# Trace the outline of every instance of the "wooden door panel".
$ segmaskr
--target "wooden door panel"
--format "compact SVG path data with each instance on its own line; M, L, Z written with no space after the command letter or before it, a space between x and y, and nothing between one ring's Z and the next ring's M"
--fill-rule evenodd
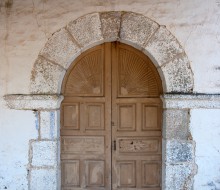
M61 169L62 168L61 172L62 178L62 184L67 187L69 186L70 187L79 187L80 183L80 171L79 160L66 160L68 161L64 161L60 164L62 165Z
M85 117L83 118L87 120L85 131L86 130L104 130L104 112L105 114L104 110L105 108L104 103L88 103L90 104L86 104L86 113L84 115Z
M161 177L161 106L162 104L159 96L162 90L160 78L155 67L147 57L133 48L129 46L118 43L106 43L90 49L77 58L68 70L62 86L62 92L65 96L61 106L61 164L62 186L62 190L132 190L136 189L141 190L160 190Z
M116 170L117 174L116 175L118 176L117 181L117 187L122 188L126 188L135 187L136 185L136 161L134 160L119 160L121 161L117 161L116 165L117 171Z
M136 113L135 104L117 104L118 121L118 131L135 131L136 129Z
M142 161L141 163L142 173L142 187L156 187L160 186L161 174L161 163L159 162L146 161Z
M118 156L123 155L136 155L134 156L140 155L157 154L161 154L161 142L160 137L138 137L140 136L132 137L122 137L118 136L116 140L117 143L116 144L118 149L116 149L116 154L118 154Z
M143 122L142 125L142 129L143 131L148 130L161 130L161 118L162 110L160 105L156 105L143 103L142 106L143 107L142 114L143 114L142 117Z
M106 72L111 72L111 66L104 57L106 45L101 45L89 50L77 59L70 70L67 72L63 89L64 97L65 97L62 103L61 116L61 145L62 189L67 190L111 190L111 91L109 83L111 83L111 76Z
M64 155L68 153L77 155L78 154L82 155L83 154L92 154L97 155L104 154L105 152L105 140L103 136L73 136L69 137L62 137L61 142L61 147Z
M113 59L112 66L112 75L114 76L112 82L112 120L114 125L112 128L112 140L114 143L114 151L112 152L113 184L113 190L119 190L141 189L145 190L156 189L160 189L160 174L161 152L161 100L157 98L160 90L158 87L157 75L154 74L155 70L148 64L149 60L145 59L134 51L132 48L127 49L122 45L113 45L112 48Z
M85 161L86 167L86 187L104 187L105 183L105 161L103 160L87 160Z
M64 114L63 121L63 128L71 129L75 130L79 130L79 104L77 103L75 104L67 105L63 106L63 116Z

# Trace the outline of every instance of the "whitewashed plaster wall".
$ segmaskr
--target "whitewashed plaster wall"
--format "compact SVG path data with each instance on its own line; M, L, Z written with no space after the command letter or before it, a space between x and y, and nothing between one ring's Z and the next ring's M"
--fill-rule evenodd
M39 52L43 47L49 37L57 30L63 27L72 20L91 12L110 11L131 11L140 13L167 27L179 41L185 50L189 58L194 76L194 93L204 93L215 94L220 93L220 0L193 0L189 1L161 0L125 0L121 1L113 0L82 0L78 1L46 0L33 0L13 1L10 7L10 3L6 7L6 0L0 0L0 161L0 189L28 189L27 166L29 157L28 154L29 140L37 138L37 133L35 121L37 116L31 111L17 111L8 109L4 104L3 96L7 94L29 94L29 87L31 70ZM195 109L191 111L191 129L192 137L196 142L196 162L198 166L198 174L195 176L194 189L209 190L220 188L220 165L219 161L220 155L220 129L219 110Z

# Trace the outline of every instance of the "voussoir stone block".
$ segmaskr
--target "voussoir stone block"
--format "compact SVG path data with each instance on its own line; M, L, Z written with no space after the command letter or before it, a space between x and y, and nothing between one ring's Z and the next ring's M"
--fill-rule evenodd
M104 13L100 13L100 17L102 29L102 33L105 41L116 41L119 37L119 33L121 17L121 12L102 12Z
M101 30L101 23L100 18L98 13L92 13L79 18L71 22L67 25L67 30L69 30L69 31L79 44L82 47L87 47L87 48L92 44L98 42L99 42L104 39L103 38Z
M43 56L55 62L65 68L67 68L73 60L75 58L79 55L80 49L77 45L72 39L70 35L65 29L61 29L61 30L55 33L48 41L43 49L40 53Z
M60 81L65 72L65 70L61 67L52 63L41 57L38 57L38 58L35 63L33 70L32 69L31 84L30 89L31 93L36 94L57 94L59 91L60 86L59 86L61 82Z
M189 61L185 54L179 56L167 64L161 67L165 80L167 89L165 90L168 92L181 92L188 93L193 91L193 76L192 72L190 68Z
M148 51L146 52L151 55L156 61L157 66L161 66L169 61L173 59L179 54L184 52L184 51L179 43L175 37L167 30L165 26L160 26L160 28L156 31L154 35L147 43L144 51Z
M163 189L170 190L192 190L194 174L195 176L197 169L195 164L193 163L182 163L184 164L179 164L175 165L171 164L167 164L165 167L165 180L164 178L165 184L165 188Z
M32 169L30 173L30 190L54 190L58 188L57 177L57 173L56 169Z
M121 27L120 32L120 39L122 42L124 41L128 43L132 43L138 45L142 47L144 47L145 42L151 37L154 32L158 29L159 25L155 22L148 18L142 15L136 13L128 12L122 15Z
M40 111L40 135L41 139L50 139L52 140L57 138L58 136L58 130L57 126L58 120L57 115L57 111Z
M193 162L194 160L194 142L192 141L185 141L173 140L170 140L166 141L166 161L167 163L174 164L184 162Z
M163 130L165 138L168 139L174 139L187 140L189 136L189 114L187 110L175 109L166 109L168 110L164 110L163 115L164 130Z
M35 141L33 142L32 143L32 160L31 165L35 167L55 166L57 165L57 142L55 141Z

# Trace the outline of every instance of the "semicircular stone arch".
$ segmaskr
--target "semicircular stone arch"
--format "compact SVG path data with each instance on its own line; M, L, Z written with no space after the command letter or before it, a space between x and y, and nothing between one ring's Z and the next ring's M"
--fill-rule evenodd
M148 56L152 60L158 71L163 82L163 93L191 93L193 90L193 75L189 61L182 47L175 37L167 30L165 26L160 25L154 21L140 14L129 12L102 12L100 13L93 13L85 15L67 24L67 26L54 33L39 54L32 70L30 88L30 92L33 94L60 94L62 81L65 74L70 65L75 59L79 55L86 50L92 47L105 42L119 41L132 46L140 50Z

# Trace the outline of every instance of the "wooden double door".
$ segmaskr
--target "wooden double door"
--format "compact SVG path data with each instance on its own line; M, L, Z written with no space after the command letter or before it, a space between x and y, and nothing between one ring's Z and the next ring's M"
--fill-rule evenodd
M119 43L116 42L112 43L106 43L95 47L87 51L80 56L73 62L64 79L62 87L64 98L61 108L61 173L62 183L61 185L63 190L109 190L113 189L128 190L135 189L142 190L159 190L161 185L161 101L159 98L161 91L161 82L158 73L149 59L144 55L132 47Z

